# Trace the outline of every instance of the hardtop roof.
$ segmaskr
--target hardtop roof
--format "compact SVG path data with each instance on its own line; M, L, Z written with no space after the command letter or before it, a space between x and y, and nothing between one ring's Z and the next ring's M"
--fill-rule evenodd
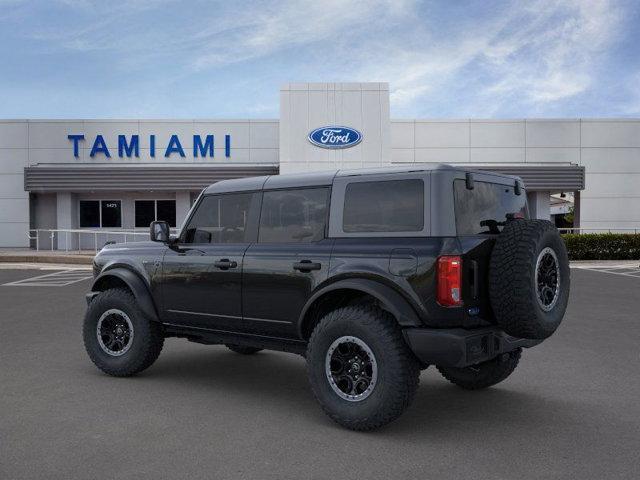
M413 165L354 169L331 170L314 172L276 175L225 180L212 184L204 190L204 194L237 192L242 191L252 191L266 189L273 189L320 186L330 186L336 177L362 176L371 175L433 171L456 171L466 173L468 172L505 178L517 179L518 177L469 168L463 165L435 164L412 164Z

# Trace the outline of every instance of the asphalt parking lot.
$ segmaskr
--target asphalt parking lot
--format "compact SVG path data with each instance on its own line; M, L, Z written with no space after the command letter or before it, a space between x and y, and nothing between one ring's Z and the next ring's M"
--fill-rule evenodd
M558 333L540 346L524 352L520 366L506 382L485 391L466 392L445 382L432 367L422 373L420 390L411 408L396 422L374 433L354 433L332 423L317 406L308 386L302 357L265 351L253 356L240 356L221 346L204 346L169 338L157 363L138 377L119 379L103 375L91 364L82 347L81 326L88 280L62 274L65 285L31 285L34 281L18 282L55 271L0 269L0 479L106 479L153 478L346 479L459 478L490 479L569 478L573 479L640 478L640 277L572 268L572 293L568 313Z

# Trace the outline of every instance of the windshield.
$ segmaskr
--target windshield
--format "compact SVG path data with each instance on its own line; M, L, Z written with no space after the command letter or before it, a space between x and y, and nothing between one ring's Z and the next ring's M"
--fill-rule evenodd
M514 187L506 185L475 181L473 190L467 189L465 180L460 179L454 181L454 188L456 223L457 235L496 234L500 233L508 217L521 218L529 218L524 190L519 196L515 194Z

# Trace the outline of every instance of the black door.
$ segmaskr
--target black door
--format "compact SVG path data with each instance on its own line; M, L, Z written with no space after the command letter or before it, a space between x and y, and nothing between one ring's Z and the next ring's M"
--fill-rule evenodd
M252 333L288 337L296 337L296 327L299 314L314 288L327 277L333 241L325 238L328 212L329 187L266 191L263 195L258 243L251 245L245 253L243 272L243 315L246 330Z
M256 193L236 193L206 196L201 199L177 243L166 251L163 262L162 287L163 301L163 321L176 324L215 329L240 330L242 326L242 282L243 260L245 252L256 236L260 196Z

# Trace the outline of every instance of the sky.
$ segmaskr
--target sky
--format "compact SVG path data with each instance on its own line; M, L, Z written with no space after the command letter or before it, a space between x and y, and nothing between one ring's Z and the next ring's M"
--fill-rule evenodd
M485 0L470 1L356 0L275 1L69 0L0 0L0 118L279 118L279 86L289 82L389 82L392 118L445 118L640 117L640 0L535 0L516 2Z

